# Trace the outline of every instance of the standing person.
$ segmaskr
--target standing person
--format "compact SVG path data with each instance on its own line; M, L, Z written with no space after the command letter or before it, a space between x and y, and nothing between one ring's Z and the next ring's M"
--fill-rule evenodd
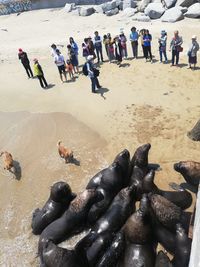
M127 44L127 39L122 29L121 29L120 33L119 38L121 45L122 56L123 58L127 58L128 56L127 50L127 46L126 42Z
M54 44L52 44L51 47L51 56L54 58L56 55L57 46Z
M164 54L165 62L166 64L168 61L166 53L167 38L167 34L165 30L162 30L161 32L161 36L158 40L159 46L160 62L161 64L162 62L162 57Z
M88 38L88 45L89 55L92 55L94 59L96 59L95 48L94 44L90 35Z
M70 44L74 51L75 55L76 55L78 64L79 64L78 57L78 53L79 49L77 44L71 36L69 39Z
M61 81L64 82L63 79L62 74L64 77L66 82L67 80L67 79L65 67L65 62L64 57L57 48L56 50L56 54L54 58L54 61L56 65L58 68L59 73Z
M70 61L73 66L75 73L79 73L78 61L74 50L71 45L67 45L68 53L67 51L68 56L68 60L70 60Z
M110 34L107 34L107 38L106 42L107 42L108 55L109 63L110 63L115 59L114 50L114 39L113 41Z
M85 40L87 40L85 37L84 41L86 42L82 43L82 54L85 59L86 61L89 54L88 46L87 45L87 41Z
M18 56L19 60L21 60L21 62L26 71L26 72L28 76L28 78L32 78L31 77L33 78L33 74L32 70L30 66L30 62L28 58L26 51L25 53L20 47L18 50L18 53L19 51Z
M73 67L73 66L70 61L71 60L67 60L66 65L66 69L69 74L69 75L72 81L73 79L74 81Z
M151 50L151 45L152 37L150 33L149 34L149 30L145 30L145 33L143 37L144 53L145 59L146 57L146 63L149 56L150 58L151 63L153 63L152 55Z
M141 29L143 30L140 30L140 34L139 34L141 42L142 49L143 53L143 57L145 57L145 51L144 46L144 42L143 38L145 33L145 29Z
M136 27L132 27L131 30L130 38L132 49L133 54L133 58L136 58L137 60L138 54L138 41L139 35L137 31L136 32Z
M101 88L101 87L98 80L97 76L99 75L99 71L98 70L94 68L93 62L92 62L94 58L93 55L89 55L87 59L86 65L88 74L88 76L91 80L92 93L96 93L95 89L97 88L97 89Z
M104 35L103 38L103 44L104 44L107 56L108 58L108 46L107 39L107 35Z
M197 53L199 50L199 45L197 41L197 38L194 34L192 37L192 42L189 48L188 53L189 68L191 69L192 67L192 65L194 65L193 69L194 71L196 66L197 60Z
M44 74L41 66L36 58L32 61L34 61L34 75L37 76L38 80L39 79L40 84L42 88L47 88L48 86L48 85L44 76Z
M117 36L114 38L115 44L115 57L117 61L117 66L118 64L120 68L121 66L123 52L123 49L120 38Z
M100 36L97 30L96 32L95 30L94 35L95 35L94 38L94 44L96 51L97 55L98 63L100 62L100 58L101 56L101 60L103 63L103 59L102 46L102 41Z
M171 39L170 48L170 52L172 49L172 62L171 66L174 66L175 60L176 58L176 65L178 68L179 58L180 51L181 53L182 51L183 50L181 46L183 42L182 38L183 37L179 36L179 32L177 31L175 31L174 34L174 36L172 40Z

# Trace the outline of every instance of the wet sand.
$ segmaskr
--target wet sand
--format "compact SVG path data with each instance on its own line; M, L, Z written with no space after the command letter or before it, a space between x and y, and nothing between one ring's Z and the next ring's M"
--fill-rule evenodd
M150 162L159 164L163 169L156 174L156 182L162 189L169 189L168 184L172 181L183 183L183 178L173 170L173 163L182 160L192 160L199 161L200 143L191 141L186 135L199 118L200 110L199 70L193 72L186 69L187 60L186 52L190 36L194 34L200 36L200 30L195 20L187 20L174 24L163 24L159 21L148 24L137 23L120 15L110 18L97 14L88 18L75 17L60 10L42 10L22 14L0 17L1 28L7 28L8 32L0 31L0 36L2 43L0 69L1 92L0 105L0 150L7 150L13 154L14 158L20 165L22 173L21 181L15 180L4 170L0 158L0 184L1 188L0 201L0 213L1 217L0 226L1 237L0 242L0 266L22 267L37 266L36 252L38 238L32 235L30 225L32 212L36 207L41 207L48 197L49 189L53 182L60 180L67 181L75 192L83 190L89 178L102 168L110 163L118 152L127 147L132 155L134 151L140 144L150 142L152 146L149 156ZM172 35L174 28L179 29L184 40L184 52L181 56L181 68L170 68L169 65L145 63L143 59L124 61L122 69L113 64L106 63L100 67L100 81L104 89L97 94L91 94L89 80L81 74L76 82L61 84L57 70L50 56L49 45L54 42L65 46L60 48L65 55L66 49L66 43L69 36L73 35L80 45L83 37L90 34L97 28L103 34L109 31L113 34L117 34L120 28L124 27L127 32L133 24L140 28L149 27L153 35L153 52L158 59L157 38L160 30L164 28ZM36 79L28 80L25 75L24 70L17 58L17 50L20 46L29 53L30 59L38 57L42 65L48 82L53 86L48 90L42 90ZM56 143L60 139L68 146L74 150L75 157L80 161L80 167L73 164L67 165L58 157ZM73 27L69 30L69 21ZM67 243L73 244L74 240Z

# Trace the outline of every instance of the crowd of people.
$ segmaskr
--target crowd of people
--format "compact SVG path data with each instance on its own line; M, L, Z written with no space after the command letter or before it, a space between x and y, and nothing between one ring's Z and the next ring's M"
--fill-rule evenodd
M69 43L67 46L67 54L66 59L55 44L51 44L51 55L53 58L54 62L58 69L59 75L62 82L67 82L67 73L71 80L75 80L75 75L80 73L79 64L79 57L81 53L86 62L83 66L82 72L91 79L92 92L95 93L97 89L101 88L98 79L99 71L95 65L105 62L104 58L103 47L104 46L109 63L116 62L120 68L122 65L122 61L128 58L128 52L127 45L130 40L133 60L138 58L138 51L139 43L141 44L144 61L153 63L153 58L151 49L152 41L152 36L148 29L137 30L136 27L132 27L130 32L129 39L127 37L121 28L119 35L112 37L110 33L107 34L102 37L100 36L98 31L95 31L93 37L90 36L84 39L81 47L82 51L80 53L80 49L72 37L69 38ZM33 74L27 54L20 47L18 56L26 71L28 78L35 76L39 79L40 84L42 88L48 87L42 68L37 59L33 59L34 65L34 74ZM170 41L171 62L171 66L179 67L179 62L180 54L183 50L182 43L183 45L183 40L178 31L175 31L173 36ZM187 52L188 58L188 68L195 70L197 62L197 53L199 50L199 45L197 41L197 38L194 34L191 39L191 42ZM160 63L168 63L167 46L167 31L162 30L158 39L158 46Z

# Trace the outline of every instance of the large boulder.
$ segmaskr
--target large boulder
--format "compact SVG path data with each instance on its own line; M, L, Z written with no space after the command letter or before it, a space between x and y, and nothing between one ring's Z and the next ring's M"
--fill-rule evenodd
M139 13L135 15L132 19L133 20L139 21L142 22L149 22L152 20L150 18L143 13Z
M163 3L164 1L164 6L168 9L175 6L177 0L164 0Z
M124 0L123 3L123 10L127 9L128 8L135 8L137 6L136 2L135 2L132 0Z
M180 8L180 10L183 14L187 12L188 10L188 8L187 7L177 6L176 6L179 10Z
M157 19L161 17L165 11L165 10L162 4L158 3L151 3L145 8L145 12L144 12L146 16L148 16L152 19Z
M186 17L193 18L200 18L200 3L196 3L194 4L188 8L188 10L185 14Z
M67 3L66 2L64 9L64 11L68 13L72 11L72 10L76 10L74 9L76 8L74 3L69 4Z
M176 5L179 6L185 7L189 7L198 1L196 0L177 0L177 1Z
M162 17L161 16L161 21L164 22L169 22L173 23L177 21L182 20L184 17L182 12L179 7L173 7L173 8L166 10L166 11Z
M92 15L95 11L95 9L91 7L88 8L84 7L80 7L79 10L79 16L88 16Z
M108 2L101 5L104 12L105 13L108 11L112 10L116 8L117 8L117 1L110 1L112 2Z
M127 17L131 17L134 16L137 11L136 7L135 9L133 8L127 8L123 10L123 16Z
M103 14L104 12L102 5L98 5L94 7L96 13L100 13Z
M152 0L142 0L138 5L138 9L140 12L144 12L145 9L151 1Z
M110 10L104 13L108 16L112 16L115 15L119 13L119 9L117 8Z

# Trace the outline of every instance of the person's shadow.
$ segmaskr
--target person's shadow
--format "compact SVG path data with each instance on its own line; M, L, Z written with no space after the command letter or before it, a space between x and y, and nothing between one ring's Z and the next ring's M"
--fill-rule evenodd
M49 85L45 88L44 89L44 90L48 90L53 88L55 85L56 84L47 84Z
M109 91L109 89L105 88L101 87L103 88L98 88L100 89L96 90L96 93L101 95L101 96L105 101L106 97L103 95Z
M69 163L76 165L76 166L80 166L80 161L73 157L70 161Z

